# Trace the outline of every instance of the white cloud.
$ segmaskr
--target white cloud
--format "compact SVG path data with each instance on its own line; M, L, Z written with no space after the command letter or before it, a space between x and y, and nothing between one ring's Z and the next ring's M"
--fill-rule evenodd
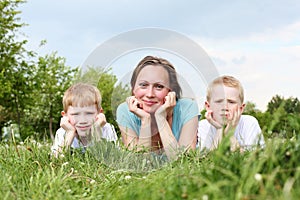
M289 96L300 96L300 90L298 82L300 71L300 25L299 16L300 5L297 1L289 0L279 3L270 0L262 1L192 1L133 1L124 0L113 3L108 0L96 1L92 0L86 1L82 0L74 2L70 0L58 1L29 1L22 6L22 21L30 25L24 30L29 37L29 46L36 50L41 40L46 39L49 43L42 49L45 54L56 50L60 56L66 57L68 63L72 66L79 66L98 45L116 35L136 28L155 27L177 31L198 42L213 60L220 74L231 74L241 79L246 91L246 98L256 103L260 109L264 110L267 103L273 95L278 94Z
M284 95L287 98L291 96L300 98L299 76L300 72L300 47L299 43L300 39L300 21L279 29L275 29L252 34L247 37L240 37L233 39L218 40L209 38L201 38L196 40L201 42L214 61L217 68L220 74L230 74L239 78L245 87L246 99L252 101L257 104L258 108L262 110L266 109L267 104L275 94Z

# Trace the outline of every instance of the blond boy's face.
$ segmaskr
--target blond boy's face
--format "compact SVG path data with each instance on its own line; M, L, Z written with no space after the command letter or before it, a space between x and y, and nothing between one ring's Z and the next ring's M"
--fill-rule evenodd
M210 101L205 103L206 107L206 110L211 110L212 112L212 116L214 120L223 125L226 125L229 120L232 120L234 115L237 115L237 113L241 114L243 111L245 105L243 104L242 103L239 97L239 92L238 88L228 87L222 84L219 84L214 86L211 93L211 97Z
M91 106L81 107L77 107L69 106L67 113L64 114L69 118L69 120L71 125L75 127L79 136L86 136L86 132L90 130L96 120L96 117L99 112L94 104Z

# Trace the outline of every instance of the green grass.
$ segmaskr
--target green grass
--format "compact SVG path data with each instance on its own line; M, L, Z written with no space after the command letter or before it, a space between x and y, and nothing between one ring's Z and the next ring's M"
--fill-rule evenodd
M120 148L117 148L109 143L104 143L89 150L83 154L79 151L69 154L59 159L49 158L50 144L37 142L28 140L16 147L12 144L3 143L0 147L0 175L1 199L141 199L145 200L152 199L241 199L245 200L256 199L300 199L300 141L296 139L288 140L275 138L267 141L266 149L242 153L230 152L226 146L207 154L196 152L192 152L180 156L176 161L168 162L163 158L151 155L133 154Z

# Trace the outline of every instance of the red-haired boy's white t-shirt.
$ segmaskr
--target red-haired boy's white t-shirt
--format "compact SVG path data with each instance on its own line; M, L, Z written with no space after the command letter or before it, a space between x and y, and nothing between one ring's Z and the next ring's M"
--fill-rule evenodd
M235 137L238 141L240 146L247 150L248 149L249 150L257 146L264 147L265 144L261 129L257 120L255 117L248 115L241 115L240 121L239 122L235 130L234 135ZM216 128L212 125L205 119L204 119L199 122L198 127L198 131L197 136L198 140L197 147L201 149L202 150L206 149L210 150L212 146L214 143L213 142L217 132Z

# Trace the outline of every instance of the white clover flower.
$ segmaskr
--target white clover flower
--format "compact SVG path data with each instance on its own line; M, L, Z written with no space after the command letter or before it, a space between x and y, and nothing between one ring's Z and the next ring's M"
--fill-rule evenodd
M132 178L130 177L132 176L128 175L126 177L125 175L125 180L128 180Z
M66 162L62 164L62 168L63 167L69 164L69 162Z
M206 194L202 196L202 200L208 200L208 198L209 200L208 195L207 196Z
M69 189L65 191L68 193L71 193L72 191L73 190Z
M256 174L255 174L254 178L256 179L254 180L261 181L262 179L262 175L258 173Z
M93 178L90 182L90 184L92 184L96 183L96 182Z
M37 147L40 148L44 146L40 143L37 143Z

